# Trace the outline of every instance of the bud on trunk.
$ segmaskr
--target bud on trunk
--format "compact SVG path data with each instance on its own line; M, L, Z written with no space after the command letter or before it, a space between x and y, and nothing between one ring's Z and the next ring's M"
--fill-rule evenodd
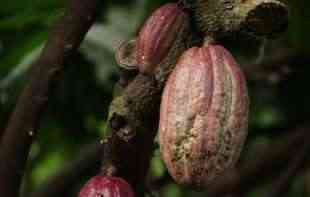
M139 67L140 72L147 74L152 74L159 64L168 56L170 52L176 51L177 45L180 40L184 41L184 36L189 30L189 17L187 13L177 4L173 3L169 3L157 9L147 20L139 33L137 41L136 52L137 63Z
M249 104L246 83L243 74L231 54L224 47L217 45L210 45L202 48L195 47L188 50L181 56L174 70L167 81L162 99L160 117L160 125L159 138L162 157L172 177L179 183L191 186L197 189L199 189L209 184L215 179L226 171L232 168L238 159L247 134L248 112Z
M79 197L134 197L133 191L128 183L124 180L120 178L114 177L99 176L95 176L88 181L81 190L79 194Z

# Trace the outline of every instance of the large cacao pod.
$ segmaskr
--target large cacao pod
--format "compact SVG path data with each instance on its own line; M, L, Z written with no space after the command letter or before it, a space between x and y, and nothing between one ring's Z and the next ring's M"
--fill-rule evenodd
M174 70L167 81L164 91L161 104L159 140L162 157L171 175L178 183L188 185L193 187L199 189L208 185L215 179L226 171L232 168L238 159L247 134L248 112L249 104L246 83L244 76L231 54L222 46L212 44L201 48L195 47L188 50L181 56Z
M137 64L141 73L148 74L152 74L161 62L165 60L165 59L171 51L177 51L178 43L180 40L184 41L184 35L188 36L189 26L189 16L178 4L174 3L168 3L155 10L152 15L148 18L142 27L138 35L136 49L136 56Z
M126 181L122 179L117 177L101 176L95 176L88 181L81 190L79 194L79 197L134 197L134 195L133 191L131 187Z

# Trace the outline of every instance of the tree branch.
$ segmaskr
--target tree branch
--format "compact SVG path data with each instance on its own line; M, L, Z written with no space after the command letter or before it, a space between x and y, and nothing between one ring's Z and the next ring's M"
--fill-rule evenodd
M295 156L294 154L294 158L292 158L287 168L284 172L282 172L280 176L276 181L272 183L272 188L268 194L267 193L267 197L279 197L284 196L289 189L294 179L294 177L298 175L298 173L305 163L307 157L310 149L310 143L308 142L304 142L299 149L299 150Z
M94 21L99 7L99 0L71 0L64 16L51 32L48 40L38 60L33 65L30 75L30 79L23 91L20 97L3 136L0 149L0 191L1 195L9 197L17 197L18 195L21 182L30 147L34 139L44 110L47 104L50 91L57 81L57 76L64 68L65 62L78 47L82 41L86 33Z
M264 81L269 81L274 83L278 83L286 80L289 75L297 72L310 63L310 59L308 54L303 52L292 49L282 48L278 48L274 54L271 53L270 58L267 59L260 64L256 64L246 65L243 67L246 74L249 78L253 80Z
M238 188L242 188L243 190L247 191L252 187L248 187L258 182L265 180L271 174L277 172L273 169L277 169L281 165L289 160L300 149L298 148L300 144L308 143L310 133L309 132L309 127L305 127L299 129L293 130L282 140L277 143L272 144L272 147L269 146L265 148L257 153L256 160L247 161L239 168L228 173L223 177L216 181L216 183L209 187L207 192L206 192L208 196L216 197L233 192Z

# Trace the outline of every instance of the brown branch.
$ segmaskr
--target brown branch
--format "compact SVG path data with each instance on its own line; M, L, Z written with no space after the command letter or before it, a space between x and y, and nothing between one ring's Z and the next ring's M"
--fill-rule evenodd
M292 158L289 164L289 165L285 171L281 173L280 177L275 181L272 183L272 187L270 191L267 195L267 197L280 197L285 195L288 191L294 179L298 174L301 169L302 169L308 155L310 148L310 143L308 142L304 142L299 149L299 150L296 155Z
M304 189L303 193L304 191L304 196L310 196L310 172L309 163L306 167L305 171L304 172L304 176L305 178L304 183L304 187L303 191Z
M105 145L105 154L103 160L103 168L102 170L104 174L110 174L112 169L112 173L125 178L135 188L136 192L143 189L144 180L153 148L153 140L156 134L158 122L158 112L160 100L161 90L155 80L151 76L138 75L136 78L127 88L124 95L115 99L112 104L112 114L109 123L109 129L111 132L111 136L107 139L107 143ZM129 102L131 106L128 108Z
M224 176L217 180L215 184L209 187L206 192L208 196L217 197L230 193L242 188L243 192L247 191L256 183L261 182L270 176L270 174L275 173L279 166L288 161L299 149L300 144L308 143L309 144L308 140L310 136L309 130L310 129L307 127L294 130L278 143L275 143L263 149L257 153L256 160L248 161L241 165L241 167L228 173Z
M284 81L292 74L299 71L302 68L306 66L310 63L310 59L308 54L303 52L292 49L284 48L279 48L270 53L270 57L259 64L246 65L243 67L245 72L249 79L259 81L268 81L274 83L278 83Z
M0 143L1 141L1 140L5 130L5 128L4 124L1 124L7 121L5 120L8 118L4 118L6 119L0 122L1 123L0 130ZM8 115L8 113L4 111L0 111L1 114L5 117L9 116ZM1 105L3 104L0 104L0 110L2 106Z
M96 144L88 145L84 148L83 147L81 152L76 159L69 163L65 166L55 175L50 178L29 196L31 197L46 197L65 196L66 192L70 191L70 189L76 185L82 177L94 175L97 173L100 168L101 161L101 157L103 153L103 146L97 142Z
M1 142L0 153L0 192L2 196L13 197L17 197L18 195L21 182L30 147L33 141L39 126L40 120L42 118L43 112L47 104L50 91L57 81L57 76L64 68L65 62L78 47L82 41L86 33L94 21L99 7L99 0L71 0L64 16L52 31L39 59L33 64L30 76L30 80L27 84L18 100L16 107L9 121Z

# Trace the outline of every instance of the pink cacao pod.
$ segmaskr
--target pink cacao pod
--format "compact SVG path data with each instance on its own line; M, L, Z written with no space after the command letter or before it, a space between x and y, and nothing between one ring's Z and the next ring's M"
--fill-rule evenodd
M117 177L100 176L96 176L92 178L84 185L79 194L79 197L134 197L134 195L133 191L131 187L126 181L122 179Z
M168 3L157 9L147 20L144 24L138 35L136 51L137 64L141 73L152 74L157 67L169 54L170 50L174 49L174 45L178 42L180 38L182 39L185 34L184 34L189 28L189 17L187 13L175 3Z
M161 153L163 159L171 175L178 183L187 185L199 189L208 185L227 170L231 169L239 158L241 150L247 134L248 112L249 104L246 83L244 76L231 54L224 47L217 45L209 45L206 47L195 47L188 50L181 56L174 70L167 81L164 91L161 105L159 138Z

